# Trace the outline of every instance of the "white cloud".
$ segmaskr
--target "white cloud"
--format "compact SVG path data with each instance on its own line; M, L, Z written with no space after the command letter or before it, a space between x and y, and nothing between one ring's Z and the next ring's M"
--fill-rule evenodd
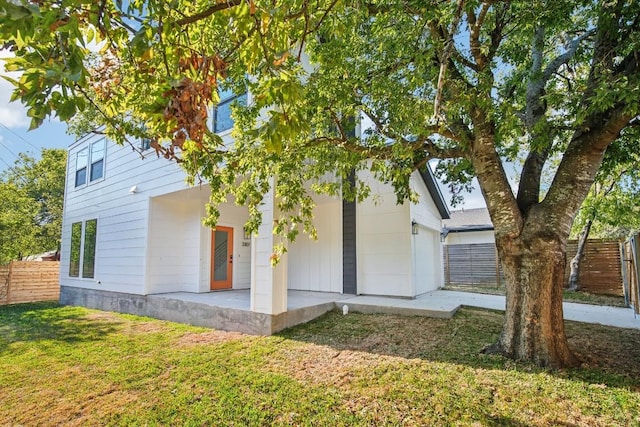
M0 77L0 123L10 128L25 128L29 126L30 121L26 114L26 110L22 104L18 102L9 102L13 89L13 85L4 79ZM14 79L19 78L20 74L19 73L11 72L11 73L4 71L4 62L1 58L12 56L11 53L5 50L0 50L0 75L4 76L8 76Z

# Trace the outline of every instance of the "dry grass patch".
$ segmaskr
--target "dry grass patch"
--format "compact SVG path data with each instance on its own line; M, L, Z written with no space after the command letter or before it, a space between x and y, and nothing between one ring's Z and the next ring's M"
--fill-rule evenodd
M315 321L268 338L211 330L138 317L49 304L0 307L0 425L194 425L279 426L302 425L361 426L486 425L540 426L559 425L586 426L617 426L640 425L640 332L572 323L566 325L573 347L588 358L584 368L562 371L549 371L498 357L479 355L479 350L498 336L503 316L497 312L463 309L451 320L411 317L330 313Z

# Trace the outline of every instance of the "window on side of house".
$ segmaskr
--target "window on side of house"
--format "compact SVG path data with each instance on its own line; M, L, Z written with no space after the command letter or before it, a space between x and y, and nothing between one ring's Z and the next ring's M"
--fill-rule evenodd
M80 253L81 249L82 229L82 222L77 222L72 224L71 233L70 261L69 268L69 277L79 277L80 267Z
M231 108L235 101L236 102L242 105L246 105L247 100L247 96L246 92L241 94L234 94L230 88L226 90L221 90L219 93L220 102L214 107L213 116L213 128L215 133L219 133L230 129L233 127L234 123L231 113Z
M97 224L97 219L93 219L85 222L83 256L82 269L82 277L87 278L94 278L95 266L95 252L96 246Z
M104 176L104 168L105 146L105 139L98 141L91 144L91 154L90 158L91 162L90 175L90 183L101 178Z
M70 252L69 277L90 278L94 278L95 272L95 262L97 231L97 219L92 219L84 222L76 222L72 224Z
M88 147L81 150L77 153L75 171L75 188L86 184L87 179L87 175L88 159L89 151Z

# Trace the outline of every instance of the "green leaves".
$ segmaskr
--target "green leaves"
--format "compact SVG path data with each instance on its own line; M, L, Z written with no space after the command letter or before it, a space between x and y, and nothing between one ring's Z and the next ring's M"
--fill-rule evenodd
M13 167L0 176L0 264L25 256L42 252L59 249L61 229L66 163L66 149L44 149L39 161L23 153Z

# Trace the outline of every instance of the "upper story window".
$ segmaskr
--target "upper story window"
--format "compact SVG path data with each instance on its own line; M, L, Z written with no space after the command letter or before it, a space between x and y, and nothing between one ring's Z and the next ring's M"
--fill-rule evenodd
M75 177L75 187L77 187L86 184L87 173L88 159L88 155L89 151L87 147L78 152L76 160Z
M106 145L105 139L101 139L101 140L91 143L89 147L85 147L77 153L75 172L75 187L78 187L87 184L87 176L89 179L89 183L103 178L104 174L104 168Z
M233 92L232 89L220 90L219 94L220 102L214 107L213 114L213 128L215 133L219 133L232 128L234 124L233 118L231 116L231 107L235 101L236 102L242 105L246 105L247 100L247 96L246 92L238 95L233 93Z
M91 159L90 182L94 181L103 177L104 173L104 167L105 145L105 139L95 142L91 144Z

